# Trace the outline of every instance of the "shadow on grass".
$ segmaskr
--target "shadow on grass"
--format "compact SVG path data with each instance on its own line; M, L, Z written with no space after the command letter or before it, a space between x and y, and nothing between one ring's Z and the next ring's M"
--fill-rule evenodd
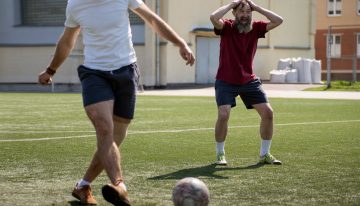
M215 164L206 165L206 166L192 168L184 169L170 173L153 177L147 179L151 180L172 179L181 179L187 177L205 177L219 179L228 179L228 177L227 177L222 176L214 174L218 171L230 171L239 170L256 169L261 167L265 164L261 164L257 163L258 164L251 165L244 167L236 167L218 166Z
M74 206L81 206L83 205L79 202L81 201L71 200L73 201L68 201L69 205Z

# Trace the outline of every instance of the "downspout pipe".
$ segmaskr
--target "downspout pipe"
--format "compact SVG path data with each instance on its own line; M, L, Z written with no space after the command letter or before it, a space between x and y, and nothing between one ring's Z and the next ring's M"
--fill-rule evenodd
M156 87L160 87L161 86L160 75L161 77L160 70L160 38L158 34L156 34L155 41L155 64L156 70L155 85ZM156 0L156 13L159 17L160 15L160 0Z

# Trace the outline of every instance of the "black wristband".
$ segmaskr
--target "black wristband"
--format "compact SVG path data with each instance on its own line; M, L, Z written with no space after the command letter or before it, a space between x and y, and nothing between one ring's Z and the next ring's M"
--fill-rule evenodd
M52 76L56 73L56 70L54 70L49 67L46 69L46 73L47 73Z

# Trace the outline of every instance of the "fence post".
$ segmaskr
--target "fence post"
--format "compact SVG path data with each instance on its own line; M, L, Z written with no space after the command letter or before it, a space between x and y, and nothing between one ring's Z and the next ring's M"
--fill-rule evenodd
M357 54L354 54L353 59L352 74L352 80L354 84L357 80Z
M54 93L55 91L55 84L53 80L51 83L51 93Z
M327 42L327 88L330 88L331 86L331 44L333 43L332 40L333 40L331 36L331 26L328 27Z

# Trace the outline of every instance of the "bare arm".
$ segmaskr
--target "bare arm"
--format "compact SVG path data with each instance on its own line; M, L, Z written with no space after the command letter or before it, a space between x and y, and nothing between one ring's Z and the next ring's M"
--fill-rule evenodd
M270 20L270 23L268 23L266 28L268 32L269 31L280 25L283 21L283 18L277 14L271 11L261 7L257 5L252 1L251 0L247 0L247 1L250 5L253 11L256 11L263 15L268 19Z
M69 55L72 50L73 49L80 30L80 27L74 28L65 27L64 31L59 40L57 44L54 56L51 61L51 62L48 67L49 69L50 67L50 73L46 70L40 73L38 79L39 83L43 84L47 84L51 83L52 79L50 78L55 74L51 74L51 72L55 73L56 71L61 65Z
M222 29L224 24L223 20L221 18L232 9L238 5L240 1L241 0L236 0L231 3L227 5L221 7L216 10L210 15L210 19L212 23L216 29Z
M152 11L144 4L143 4L138 8L134 9L133 11L137 14L145 21L150 25L150 27L162 37L168 40L173 43L177 46L179 47L180 51L179 51L182 58L186 61L186 65L193 65L195 61L195 59L193 55L191 50L185 41L185 40L180 37L169 25L156 14Z

